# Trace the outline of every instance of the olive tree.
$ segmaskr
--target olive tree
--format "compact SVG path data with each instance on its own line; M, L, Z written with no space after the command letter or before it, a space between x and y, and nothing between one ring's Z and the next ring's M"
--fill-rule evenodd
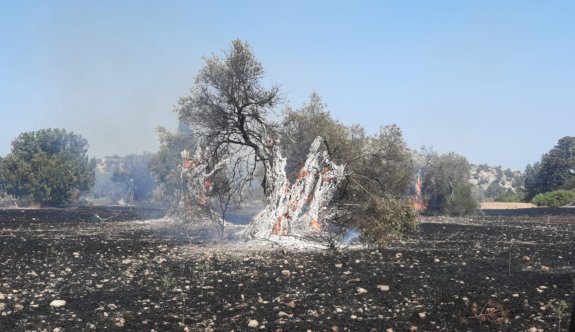
M250 235L289 234L307 229L318 224L319 213L331 198L343 175L343 168L333 163L324 151L320 151L321 139L315 139L309 148L308 157L299 173L299 180L293 184L288 181L286 173L286 162L282 155L278 143L277 127L268 117L280 103L279 87L265 88L262 83L264 72L262 65L254 56L246 43L234 40L230 49L221 57L214 55L205 59L205 65L196 77L195 84L189 95L180 99L176 111L181 121L191 127L199 142L197 152L185 151L182 155L182 178L189 194L185 200L198 202L204 207L210 205L205 196L214 189L213 178L207 178L207 174L215 176L217 172L225 172L228 180L224 190L234 190L240 194L256 180L261 180L261 186L266 199L267 207L252 223L246 232ZM204 208L205 212L212 208Z
M367 135L362 127L358 125L346 126L333 119L326 106L315 92L307 104L297 110L289 109L285 111L281 129L281 145L287 156L288 163L287 168L292 180L304 161L305 157L305 146L315 139L316 134L323 137L323 148L336 163L346 165L346 172L333 201L338 209L338 213L333 215L333 223L346 227L355 227L361 230L365 237L378 241L384 240L388 237L397 235L414 228L416 218L404 196L411 183L412 171L411 155L402 136L401 130L396 125L383 126L376 135Z
M88 142L81 136L63 129L43 129L41 130L22 133L13 141L11 151L2 161L0 165L0 187L4 188L5 192L16 197L27 199L46 205L52 205L67 202L77 198L80 193L88 191L93 185L95 177L95 161L87 156Z
M432 153L427 156L427 166L426 164L423 185L423 193L427 208L426 212L430 214L438 214L461 215L469 214L475 212L478 208L478 203L476 199L473 195L469 181L470 175L470 166L466 158L455 153L450 153L439 155Z

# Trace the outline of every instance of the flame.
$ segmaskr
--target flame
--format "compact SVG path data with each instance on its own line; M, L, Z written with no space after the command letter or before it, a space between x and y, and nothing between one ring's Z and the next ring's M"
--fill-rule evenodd
M317 218L316 220L315 218L311 220L310 225L310 226L316 230L320 230L321 229L321 225L320 224L317 220Z
M278 217L277 221L274 226L272 230L272 235L279 235L282 227L282 216Z
M410 198L410 203L412 207L413 208L419 212L420 212L424 211L427 207L422 195L422 187L423 187L421 175L422 174L418 173L417 178L417 180L415 186L415 195Z

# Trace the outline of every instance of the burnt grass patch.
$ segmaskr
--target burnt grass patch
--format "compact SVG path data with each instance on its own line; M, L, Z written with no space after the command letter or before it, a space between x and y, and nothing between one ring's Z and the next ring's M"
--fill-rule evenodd
M50 220L45 213L32 218L17 218L19 210L3 210L0 219L0 331L52 330L215 331L283 330L344 331L384 331L391 328L395 331L476 330L566 330L575 294L575 221L569 218L531 217L485 217L470 219L424 219L418 233L382 249L292 250L280 247L250 245L243 242L205 243L201 232L178 228L162 222L149 223L130 221L72 221L59 215ZM56 300L65 300L65 305L57 306Z

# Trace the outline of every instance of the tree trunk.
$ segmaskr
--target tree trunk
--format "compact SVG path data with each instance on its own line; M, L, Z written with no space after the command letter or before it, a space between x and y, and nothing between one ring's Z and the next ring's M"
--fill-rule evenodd
M321 230L324 219L330 215L329 204L339 184L344 177L344 166L333 163L325 151L319 152L319 148L323 140L321 137L317 137L311 146L305 163L293 184L288 181L286 174L286 159L282 157L277 146L273 150L273 166L267 165L266 169L267 181L273 181L273 189L267 196L267 207L255 217L245 231L245 234L251 237L261 237L268 238L272 236L303 235Z
M226 164L227 160L223 160L216 165L208 172L208 167L207 158L203 155L202 150L198 147L192 159L188 150L182 151L182 170L181 174L182 190L179 200L174 206L170 212L171 216L176 216L185 221L204 222L211 223L215 226L220 238L222 237L224 221L215 210L211 198L211 193L213 185L212 176Z

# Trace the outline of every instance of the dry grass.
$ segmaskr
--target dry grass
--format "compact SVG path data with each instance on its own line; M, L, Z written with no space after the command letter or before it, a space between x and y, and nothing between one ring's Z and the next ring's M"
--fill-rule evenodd
M527 208L531 208L536 207L535 205L531 203L501 202L485 202L481 203L481 209L514 209Z

